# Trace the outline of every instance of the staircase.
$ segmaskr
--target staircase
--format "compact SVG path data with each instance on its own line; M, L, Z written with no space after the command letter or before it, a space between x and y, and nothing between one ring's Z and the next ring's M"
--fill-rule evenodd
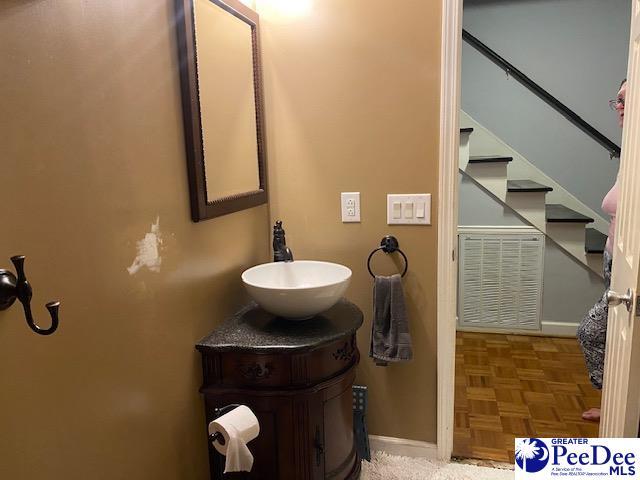
M602 276L602 258L607 236L601 231L607 231L608 225L604 219L584 205L555 182L543 174L516 152L480 126L461 111L461 124L466 127L460 129L460 151L459 162L460 172L472 180L502 204L507 206L522 219L542 232L568 254L600 276ZM555 196L551 202L547 198L550 194ZM479 137L476 145L474 135ZM518 165L513 165L515 157Z

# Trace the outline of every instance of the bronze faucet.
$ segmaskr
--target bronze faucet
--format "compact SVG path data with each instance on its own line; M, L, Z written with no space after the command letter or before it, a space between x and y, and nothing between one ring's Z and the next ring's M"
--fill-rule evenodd
M273 228L273 242L274 258L274 262L280 262L282 261L289 262L293 261L293 256L292 252L290 248L286 246L285 232L282 227L282 220L277 220Z

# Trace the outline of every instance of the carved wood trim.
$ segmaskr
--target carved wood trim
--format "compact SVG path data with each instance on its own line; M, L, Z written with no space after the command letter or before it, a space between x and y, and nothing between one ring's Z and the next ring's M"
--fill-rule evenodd
M355 336L352 336L350 340L344 342L343 346L338 348L337 350L332 353L332 357L336 360L348 362L350 363L353 359L356 353L357 349L355 342Z
M267 379L272 375L275 370L271 362L260 362L256 361L248 364L239 364L238 368L243 376L245 378L253 381L257 381Z

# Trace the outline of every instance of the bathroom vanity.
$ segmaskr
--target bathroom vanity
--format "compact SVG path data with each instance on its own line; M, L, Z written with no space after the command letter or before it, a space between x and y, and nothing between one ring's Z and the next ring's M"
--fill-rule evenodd
M359 358L355 335L363 320L363 314L354 304L344 299L324 313L303 321L285 320L268 313L252 303L224 322L196 345L202 356L204 382L200 391L204 396L207 426L215 417L215 409L231 404L246 404L256 415L260 423L260 435L248 444L255 460L251 473L221 474L225 459L209 444L211 479L317 480L324 479L357 479L360 472L360 461L356 452L353 432L352 387Z

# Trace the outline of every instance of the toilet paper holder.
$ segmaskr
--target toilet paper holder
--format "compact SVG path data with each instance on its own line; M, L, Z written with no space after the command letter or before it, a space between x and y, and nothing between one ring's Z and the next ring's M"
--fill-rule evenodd
M239 404L230 404L220 408L216 408L213 410L214 414L214 420L229 412L238 407L242 405ZM217 441L221 445L225 445L225 440L223 435L219 432L216 432L208 435L208 437L210 442L214 442Z

